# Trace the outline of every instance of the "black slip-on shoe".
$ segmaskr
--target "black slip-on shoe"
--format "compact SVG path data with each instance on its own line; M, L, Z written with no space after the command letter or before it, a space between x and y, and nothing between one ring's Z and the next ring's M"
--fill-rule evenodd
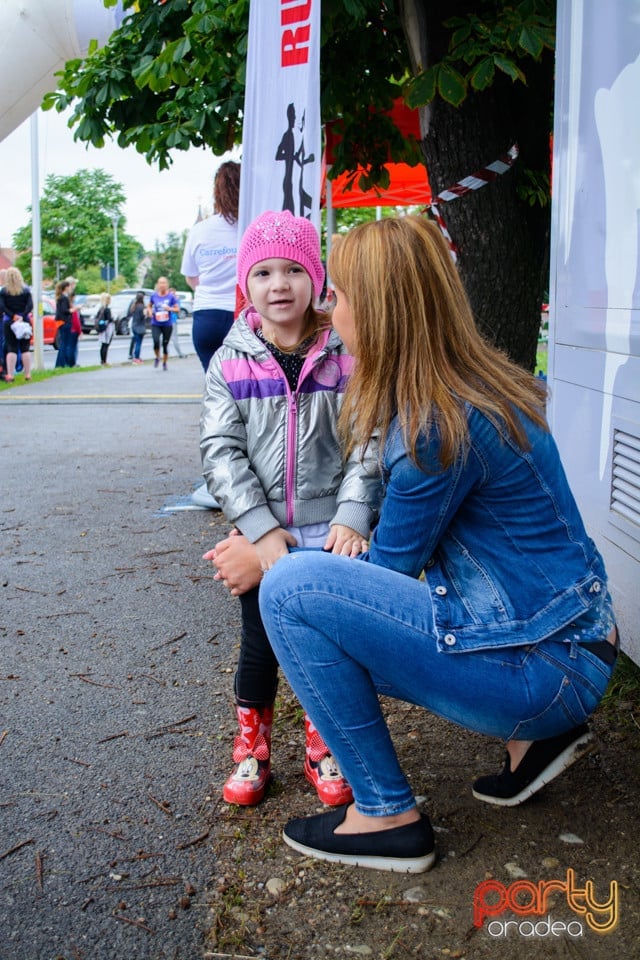
M485 802L502 806L517 806L529 798L580 758L595 749L595 741L587 725L583 724L552 738L536 741L531 745L513 773L511 772L509 754L501 774L481 777L473 784L472 792L474 797Z
M422 813L420 821L382 831L357 834L335 834L333 830L344 821L349 804L344 804L330 812L290 821L283 830L283 838L287 844L300 853L322 860L348 865L405 873L420 873L429 869L436 860L433 832L429 819Z

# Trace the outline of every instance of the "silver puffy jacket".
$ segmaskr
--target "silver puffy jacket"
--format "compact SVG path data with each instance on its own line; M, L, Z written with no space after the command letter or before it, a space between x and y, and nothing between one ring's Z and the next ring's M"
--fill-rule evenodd
M200 427L200 444L204 475L210 493L218 500L228 520L236 525L252 543L274 528L326 522L349 526L367 538L382 497L377 451L371 443L363 460L358 450L344 463L337 431L337 421L346 383L354 361L333 330L325 330L304 364L295 394L291 390L278 362L253 332L260 322L259 315L250 307L233 325L221 348L214 354L207 373Z

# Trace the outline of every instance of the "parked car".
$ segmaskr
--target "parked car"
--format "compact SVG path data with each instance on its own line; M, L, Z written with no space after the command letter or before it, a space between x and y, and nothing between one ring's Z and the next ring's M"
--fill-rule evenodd
M89 333L96 332L95 317L101 305L101 294L89 294L84 299L80 306L80 315L83 333Z
M59 338L58 331L62 322L55 319L56 309L55 299L43 296L41 300L43 321L43 343L46 345L53 345L55 349L59 349Z

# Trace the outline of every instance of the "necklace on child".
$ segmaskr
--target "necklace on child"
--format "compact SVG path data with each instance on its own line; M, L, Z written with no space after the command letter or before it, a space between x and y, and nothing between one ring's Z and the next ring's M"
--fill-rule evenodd
M270 344L283 354L288 354L300 356L307 352L310 347L317 337L318 330L314 330L312 334L307 334L297 343L290 346L283 346L278 341L275 333L266 333L263 328L258 328L256 332L259 338Z

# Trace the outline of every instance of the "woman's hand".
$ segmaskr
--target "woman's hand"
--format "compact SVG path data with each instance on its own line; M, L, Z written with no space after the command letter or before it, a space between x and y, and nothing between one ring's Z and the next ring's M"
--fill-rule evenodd
M354 557L368 549L368 542L358 532L347 526L339 524L333 524L331 528L324 546L324 550L337 554L345 556Z
M263 574L255 546L235 530L230 537L218 543L215 548L204 554L203 559L212 561L217 570L214 579L222 582L232 595L237 596L245 593L259 584Z
M287 545L295 546L296 542L294 537L280 527L263 536L255 545L251 543L235 529L228 538L218 543L214 548L203 555L203 559L212 561L217 570L214 579L222 582L232 595L239 596L260 584L265 569L269 569L279 558L288 552ZM262 556L258 546L262 545ZM269 566L262 565L269 562Z

